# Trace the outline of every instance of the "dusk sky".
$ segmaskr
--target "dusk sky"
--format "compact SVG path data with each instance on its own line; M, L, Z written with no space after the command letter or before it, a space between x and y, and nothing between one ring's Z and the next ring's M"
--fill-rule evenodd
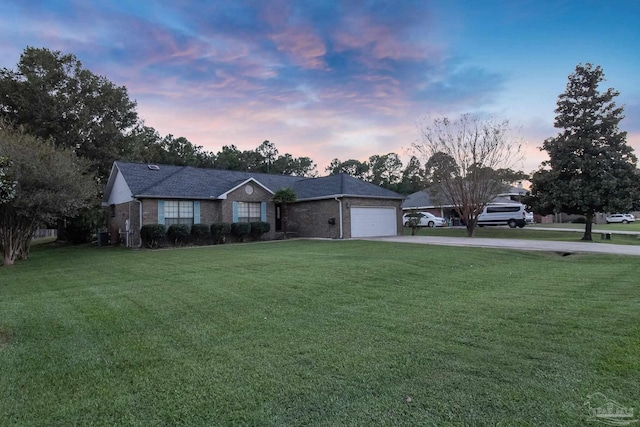
M127 88L131 99L136 100L139 116L163 135L183 136L208 151L218 152L224 145L235 144L240 150L255 149L263 140L271 140L281 153L312 157L321 175L332 158L366 160L370 155L397 152L405 162L409 146L419 138L417 123L428 114L455 117L466 112L509 120L526 141L525 161L520 166L526 173L536 169L547 154L538 150L544 139L558 134L552 123L557 99L577 64L589 62L603 67L607 80L600 89L612 87L621 92L617 102L625 105L625 116L620 128L629 132L628 142L640 152L640 0L580 0L554 1L530 0L352 1L285 0L279 1L63 1L4 0L0 5L0 67L14 68L26 46L43 47L76 55L89 70Z

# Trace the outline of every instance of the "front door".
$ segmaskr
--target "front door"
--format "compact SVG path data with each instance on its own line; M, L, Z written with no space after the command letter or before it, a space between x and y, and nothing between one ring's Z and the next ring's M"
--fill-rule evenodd
M282 207L280 204L276 204L275 207L275 231L278 232L282 231L282 217L281 212L282 214Z

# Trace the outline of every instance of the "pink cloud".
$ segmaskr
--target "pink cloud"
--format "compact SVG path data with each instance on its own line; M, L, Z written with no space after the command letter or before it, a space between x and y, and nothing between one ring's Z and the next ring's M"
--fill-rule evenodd
M284 31L276 33L270 34L269 37L274 43L279 51L283 51L294 64L310 69L322 69L326 67L323 57L326 53L326 49L322 40L314 31L312 27L298 26L286 27Z

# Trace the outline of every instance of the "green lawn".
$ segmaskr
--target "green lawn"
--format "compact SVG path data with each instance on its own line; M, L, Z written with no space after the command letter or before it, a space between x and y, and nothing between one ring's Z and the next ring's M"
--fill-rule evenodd
M576 242L581 240L584 230L584 225L574 224L557 224L571 228L577 229L574 231L554 231L542 230L538 228L547 228L547 225L536 224L532 226L526 226L521 229L519 228L511 229L507 227L477 227L473 236L480 238L497 238L535 240L547 240ZM638 235L633 235L615 234L615 230L640 231L632 228L623 228L618 224L612 224L602 228L600 225L594 226L594 229L609 231L613 233L611 240L601 240L601 233L593 232L592 235L593 243L621 244L626 245L640 245L640 239ZM417 235L429 236L466 237L466 229L461 227L449 227L435 228L421 227ZM411 229L405 227L404 234L411 235ZM561 228L556 226L551 228ZM574 227L568 227L570 225Z
M640 408L640 263L633 257L594 255L559 256L550 253L440 247L359 241L290 241L175 250L133 251L116 248L34 248L32 259L0 270L0 425L209 425L297 426L302 425L414 426L425 425L591 426L584 401L597 391L625 406Z
M618 231L627 231L640 232L640 221L632 223L626 224L617 223L607 224L593 224L593 229L603 230ZM552 223L548 224L538 224L528 225L528 227L535 228L535 227L554 228L572 228L582 230L585 228L585 224L561 223Z

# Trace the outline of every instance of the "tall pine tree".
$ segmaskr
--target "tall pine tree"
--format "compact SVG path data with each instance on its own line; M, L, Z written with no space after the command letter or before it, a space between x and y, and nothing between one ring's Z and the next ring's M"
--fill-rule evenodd
M542 163L541 168L532 175L531 202L539 213L546 214L557 212L584 215L587 222L582 240L592 240L592 222L596 212L629 211L637 201L637 160L632 148L626 144L627 133L617 128L623 117L623 108L613 101L620 93L611 88L603 92L599 91L598 86L605 78L601 67L587 63L578 65L574 73L569 76L566 91L558 97L554 127L562 130L557 136L545 140L541 149L548 152L549 160Z

